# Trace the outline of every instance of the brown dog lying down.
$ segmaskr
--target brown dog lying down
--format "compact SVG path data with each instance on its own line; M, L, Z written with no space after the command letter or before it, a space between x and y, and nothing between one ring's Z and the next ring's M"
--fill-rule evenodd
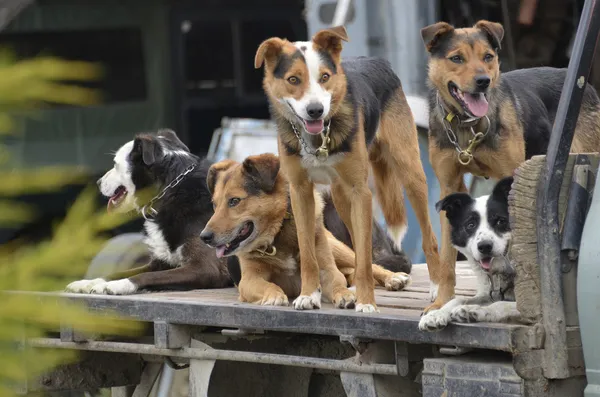
M300 269L299 265L300 257L295 221L291 211L288 182L279 171L279 158L272 154L264 154L246 158L242 164L228 159L217 163L209 169L207 184L212 196L215 212L201 235L203 241L216 249L218 257L235 255L239 258L241 269L241 279L239 284L240 300L265 305L288 305L288 298L299 297L301 286ZM355 263L354 253L349 247L336 239L325 227L323 221L323 199L319 193L315 192L316 207L314 217L315 227L316 261L319 265L323 297L341 308L352 308L355 304L355 294L347 288L353 283ZM375 282L391 290L400 290L410 282L410 276L403 272L394 273L378 265L372 264ZM293 306L297 309L312 309L312 304L302 299L296 299Z

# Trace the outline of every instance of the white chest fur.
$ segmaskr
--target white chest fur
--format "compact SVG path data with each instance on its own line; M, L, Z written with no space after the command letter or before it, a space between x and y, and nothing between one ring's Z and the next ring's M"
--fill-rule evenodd
M325 161L317 159L315 155L309 154L302 152L302 165L307 171L309 178L314 183L329 185L339 176L334 166L343 159L344 154L339 153L329 156Z
M178 267L182 265L182 246L178 247L175 251L171 251L168 244L165 239L162 231L157 223L149 221L145 221L144 226L147 235L144 241L151 252L154 258L161 260L174 267Z

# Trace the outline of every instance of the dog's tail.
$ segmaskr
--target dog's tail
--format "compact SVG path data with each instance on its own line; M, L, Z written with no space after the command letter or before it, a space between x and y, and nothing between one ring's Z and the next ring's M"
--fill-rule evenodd
M409 274L411 273L412 264L409 258L404 252L394 249L395 252L378 255L374 255L374 263L379 265L388 270L395 273L398 272L403 272Z

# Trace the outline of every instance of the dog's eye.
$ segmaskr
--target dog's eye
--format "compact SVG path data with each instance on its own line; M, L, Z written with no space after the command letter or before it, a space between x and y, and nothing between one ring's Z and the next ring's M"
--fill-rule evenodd
M463 60L461 56L460 55L456 55L449 58L452 62L459 64L462 63Z
M234 207L238 205L241 200L240 198L231 198L230 200L229 198L228 206L230 207Z
M506 220L502 218L498 218L496 221L496 225L499 227L502 227L506 225Z
M475 228L476 227L476 223L472 221L470 222L466 225L466 229L469 230L471 230Z
M295 76L292 76L287 79L287 80L290 84L295 85L296 85L300 84L300 80L299 78Z
M490 62L494 57L493 55L488 53L484 57L484 61L486 62Z
M323 73L321 77L321 82L324 83L328 81L330 77L331 76L327 73Z

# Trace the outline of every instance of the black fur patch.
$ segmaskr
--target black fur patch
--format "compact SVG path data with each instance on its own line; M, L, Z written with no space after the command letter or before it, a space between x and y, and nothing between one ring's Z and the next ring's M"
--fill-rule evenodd
M326 51L319 51L318 53L322 62L327 67L331 70L333 74L337 74L337 67L330 53Z
M174 250L183 244L191 235L198 236L213 213L211 198L206 181L208 170L211 164L208 160L202 160L196 156L184 150L180 141L174 141L167 136L159 138L155 135L145 134L140 138L152 144L160 153L155 162L149 166L145 164L142 157L141 146L137 147L135 143L129 158L132 180L138 192L151 187L158 192L180 175L193 164L197 166L178 185L168 190L165 195L155 206L159 213L154 220L159 226L170 249Z
M400 80L393 70L390 63L385 59L370 57L353 57L345 59L342 63L347 82L347 89L346 100L350 102L354 109L354 123L350 135L341 146L331 152L334 153L350 151L353 137L356 133L359 112L363 111L364 121L365 141L368 146L373 140L378 129L381 113L385 111L391 97L401 86ZM334 117L331 127L335 134L336 121Z
M292 65L297 59L301 59L305 62L304 56L300 50L298 50L291 55L283 54L279 56L278 62L273 71L274 77L278 78L283 79L288 71Z

